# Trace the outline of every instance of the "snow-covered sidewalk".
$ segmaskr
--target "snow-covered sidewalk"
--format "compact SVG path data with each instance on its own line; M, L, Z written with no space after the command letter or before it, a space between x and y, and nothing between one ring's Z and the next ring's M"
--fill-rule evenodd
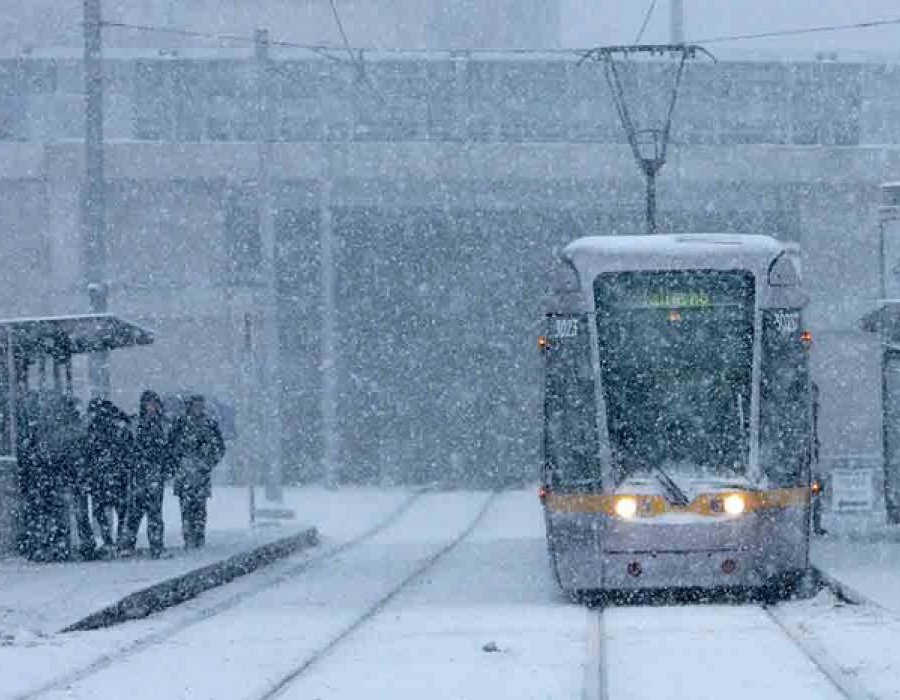
M318 488L290 488L285 490L285 506L294 510L295 518L288 520L251 522L248 489L235 487L217 487L209 504L207 544L203 550L185 551L182 547L178 501L168 492L164 506L167 557L156 561L143 556L105 561L38 564L15 558L0 560L0 640L51 634L132 593L315 526L324 541L346 539L367 523L374 523L398 506L409 495L405 490L365 489L345 489L334 491ZM142 527L137 544L146 554L146 536ZM257 507L264 506L258 491Z
M813 565L851 589L889 610L900 614L900 526L891 526L869 521L855 522L845 519L841 523L825 522L830 533L813 540L811 557Z

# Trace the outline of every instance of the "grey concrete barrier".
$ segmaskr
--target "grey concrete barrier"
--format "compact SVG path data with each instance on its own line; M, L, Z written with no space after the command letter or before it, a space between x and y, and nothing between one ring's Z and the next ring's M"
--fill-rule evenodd
M316 545L319 541L318 531L314 526L297 533L234 555L225 559L166 580L135 592L104 608L91 614L61 630L62 633L93 630L109 627L131 620L143 618L189 600L208 590L222 585L299 551Z

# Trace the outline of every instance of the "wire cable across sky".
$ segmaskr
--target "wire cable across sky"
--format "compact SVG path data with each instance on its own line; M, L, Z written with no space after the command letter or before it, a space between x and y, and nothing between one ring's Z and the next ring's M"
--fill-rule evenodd
M386 99L373 82L366 69L362 51L355 52L350 42L342 21L337 5L336 0L330 0L330 4L335 22L351 62L356 67L358 76L367 86L372 93L382 104L386 104Z
M789 29L747 34L722 36L691 40L691 43L699 44L722 43L726 42L778 37L804 35L818 33L858 30L893 25L900 25L900 18L891 18L887 19L874 20L856 23Z
M657 0L652 0L649 6L641 26L634 43L639 45L657 4Z
M455 53L464 54L494 53L546 55L551 54L582 55L587 48L552 49L500 48L449 48L438 51L421 48L386 48L353 46L344 31L334 0L331 0L338 26L344 40L344 46L272 40L270 44L277 47L303 49L315 52L332 60L347 63L347 59L340 58L334 54L346 51L350 56L349 62L358 66L358 55L367 52L379 51L384 53L415 54ZM854 31L900 25L900 16L854 23L785 29L765 32L716 36L691 40L687 43L702 45L831 32ZM218 41L253 45L255 39L251 36L206 32L175 27L105 21L101 24L108 28L174 35ZM646 20L648 22L656 3L652 2ZM637 41L642 38L645 27L641 28Z

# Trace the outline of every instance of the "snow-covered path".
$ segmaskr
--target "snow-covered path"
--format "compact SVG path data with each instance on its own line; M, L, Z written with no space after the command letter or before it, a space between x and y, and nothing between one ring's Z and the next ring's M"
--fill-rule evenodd
M459 698L468 700L680 697L825 699L842 696L758 604L610 607L602 612L574 604L558 591L548 571L541 509L532 490L491 495L468 492L425 493L400 510L384 529L333 556L300 557L150 619L102 632L55 636L29 647L0 649L0 667L18 661L29 682L14 677L15 688L0 685L0 698L14 697L105 655L110 659L33 698L202 698L254 700L273 696L295 699L342 700L352 698ZM825 591L812 600L786 603L777 607L786 623L815 640L840 669L868 690L861 697L900 698L900 618L883 610L843 605ZM117 649L143 639L122 656Z
M587 610L567 602L555 587L548 570L541 518L535 517L534 494L521 492L502 496L474 534L384 611L377 619L286 690L284 698L297 699L348 700L362 697L410 700L422 698L549 699L579 698L584 671Z
M297 579L250 597L241 604L85 678L44 696L52 698L93 698L115 696L137 700L167 698L201 698L218 699L259 697L308 658L315 655L402 581L470 525L489 496L485 494L458 493L425 495L389 527L371 540L300 574Z

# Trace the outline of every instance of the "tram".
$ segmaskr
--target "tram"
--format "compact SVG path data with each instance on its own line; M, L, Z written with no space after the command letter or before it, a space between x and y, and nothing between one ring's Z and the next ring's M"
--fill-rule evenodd
M811 383L808 368L809 333L802 328L802 310L808 301L792 251L772 237L762 235L693 234L586 237L562 249L554 276L554 287L539 343L543 359L543 460L540 489L552 570L562 588L573 593L684 588L765 587L797 580L808 568L813 431Z

